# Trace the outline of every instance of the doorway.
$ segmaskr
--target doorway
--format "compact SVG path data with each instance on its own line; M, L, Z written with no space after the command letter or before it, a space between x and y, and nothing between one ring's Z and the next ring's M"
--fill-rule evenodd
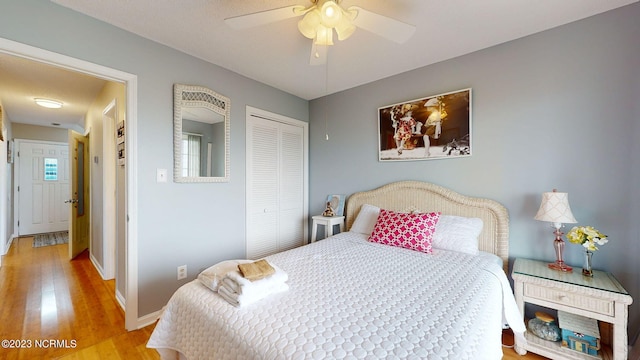
M17 181L14 191L15 208L18 215L15 219L14 228L19 236L64 231L69 229L69 221L67 205L64 201L69 198L69 156L67 144L61 143L17 139L13 142L18 150L14 168Z
M0 53L16 56L86 74L125 85L126 119L126 131L127 135L125 144L127 151L124 170L125 184L124 216L126 216L126 222L124 258L121 263L124 268L123 272L124 292L123 297L125 312L125 328L130 331L140 327L138 319L137 284L137 197L135 171L137 164L137 150L134 141L136 137L137 123L136 111L137 107L137 76L103 66L12 41L0 38Z

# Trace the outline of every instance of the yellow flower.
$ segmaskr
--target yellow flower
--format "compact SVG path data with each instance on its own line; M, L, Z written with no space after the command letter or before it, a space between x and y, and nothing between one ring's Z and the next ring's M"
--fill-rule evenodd
M596 244L601 245L605 245L608 241L607 236L603 234L599 231L591 226L585 226L579 227L575 226L567 234L567 238L571 243L580 244L587 250L592 251L598 250Z

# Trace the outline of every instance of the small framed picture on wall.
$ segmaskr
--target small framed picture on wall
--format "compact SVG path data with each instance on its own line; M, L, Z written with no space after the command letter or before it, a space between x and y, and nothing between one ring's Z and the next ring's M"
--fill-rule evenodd
M117 144L117 161L118 165L125 165L125 146L124 142L122 143Z
M13 140L9 140L8 142L7 140L7 163L9 163L10 164L14 162L14 144Z
M125 124L123 119L122 121L118 122L116 128L116 143L117 161L118 165L125 166Z
M125 131L124 120L119 122L118 123L116 127L116 139L117 139L116 143L119 144L124 143L125 139Z

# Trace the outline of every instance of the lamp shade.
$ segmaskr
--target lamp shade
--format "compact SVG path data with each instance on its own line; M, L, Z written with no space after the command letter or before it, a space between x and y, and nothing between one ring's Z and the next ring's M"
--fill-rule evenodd
M300 32L306 37L310 39L314 39L316 37L317 27L321 22L319 10L315 9L306 14L298 23L298 27Z
M343 17L341 21L336 25L335 29L339 40L344 40L351 36L356 29L356 27L352 24L350 20L346 19L346 17Z
M558 192L554 188L554 192L546 192L542 194L542 199L540 207L534 218L535 220L557 223L576 223L577 221L571 211L568 199L568 193Z
M332 28L336 26L340 21L342 17L342 9L333 1L326 1L323 5L321 9L321 21L324 26L328 28Z

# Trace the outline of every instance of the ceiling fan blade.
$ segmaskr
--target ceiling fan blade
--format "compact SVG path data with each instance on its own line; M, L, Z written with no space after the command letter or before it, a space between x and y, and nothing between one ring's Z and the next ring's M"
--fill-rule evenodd
M326 45L317 45L312 40L312 44L310 58L310 65L322 65L326 63L327 58L328 46Z
M291 6L275 9L263 11L245 15L228 18L224 20L228 25L235 29L244 29L264 25L299 16L305 14L305 7L300 5Z
M358 12L353 22L356 26L363 29L398 43L404 43L412 36L415 31L416 27L412 25L381 15L371 12L356 6L352 6L347 10L350 11L354 10Z

